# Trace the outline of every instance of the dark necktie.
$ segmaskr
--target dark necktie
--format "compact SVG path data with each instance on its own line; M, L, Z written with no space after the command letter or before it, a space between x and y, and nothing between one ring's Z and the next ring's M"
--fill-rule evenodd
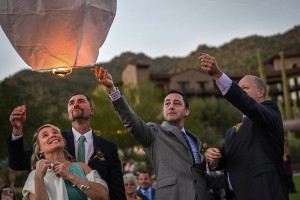
M83 136L80 136L79 140L78 149L78 156L77 158L78 162L85 162L85 150L84 141L86 140L85 136L81 135Z
M183 131L180 131L188 146L190 151L191 152L193 156L194 162L199 164L201 160L200 156L199 155L195 141Z

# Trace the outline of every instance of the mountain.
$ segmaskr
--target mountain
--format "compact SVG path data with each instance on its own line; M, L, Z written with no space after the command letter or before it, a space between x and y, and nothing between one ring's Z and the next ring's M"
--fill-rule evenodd
M27 121L24 128L32 134L35 129L42 124L51 122L62 128L69 128L69 124L66 113L67 109L67 102L70 96L77 93L91 94L98 83L89 68L74 69L72 74L62 78L55 76L51 73L47 72L43 73L29 70L24 70L0 82L0 114L1 128L0 132L7 135L11 134L11 126L8 119L12 111L16 106L26 104L27 110ZM186 57L170 57L164 56L153 59L143 54L134 54L130 52L126 52L106 63L97 63L97 65L108 69L113 76L115 83L121 82L121 72L128 63L138 63L151 65L149 69L152 74L170 74L194 68L199 68L198 57L203 51L214 56L223 70L229 73L235 73L239 72L246 73L256 72L257 64L256 52L260 50L262 59L267 60L282 51L286 54L291 54L300 53L300 26L296 26L284 33L266 37L255 35L240 39L235 39L219 47L211 47L203 44L199 45L197 49L193 51ZM5 147L0 150L0 155L5 155ZM6 140L0 140L0 146L5 145ZM30 143L30 137L27 137L28 143Z

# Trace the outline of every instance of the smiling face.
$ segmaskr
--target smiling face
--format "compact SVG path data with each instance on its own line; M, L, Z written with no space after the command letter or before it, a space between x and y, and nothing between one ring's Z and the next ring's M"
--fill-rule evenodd
M41 127L36 134L36 145L37 143L36 149L37 147L36 151L39 153L44 153L45 155L50 152L52 152L58 149L59 150L63 150L65 145L64 140L62 137L60 130L56 126L50 125L45 125Z
M82 95L78 94L80 95L76 95L72 96L68 103L68 115L69 119L73 122L77 120L89 120L91 116L94 112L94 109L93 109L91 104L87 98L86 96Z
M151 178L149 174L150 173L141 172L138 177L138 181L139 185L142 189L147 189L151 186L152 182Z
M190 109L187 107L186 106L183 99L183 96L177 93L172 93L168 95L167 95L165 99L164 100L163 111L164 119L168 122L176 126L180 129L184 126L184 123L185 117L189 115Z
M124 182L125 192L128 196L129 195L135 194L136 190L136 186L134 182L135 181L130 180L126 180L128 181Z

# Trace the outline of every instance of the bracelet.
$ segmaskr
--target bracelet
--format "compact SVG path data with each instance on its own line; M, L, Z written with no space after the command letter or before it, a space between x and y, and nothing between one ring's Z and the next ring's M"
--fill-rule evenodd
M76 178L76 183L71 186L75 187L76 187L76 186L78 182L78 176L76 176L77 180Z
M79 189L83 192L86 190L90 189L91 183L92 182L88 181L88 185L86 185L84 184L79 187Z

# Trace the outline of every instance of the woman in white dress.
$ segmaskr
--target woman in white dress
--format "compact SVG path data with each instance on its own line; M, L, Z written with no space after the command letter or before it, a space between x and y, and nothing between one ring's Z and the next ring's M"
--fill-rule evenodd
M105 199L105 200L109 199L109 194L107 184L101 178L97 171L91 169L87 164L80 162L72 162L72 158L65 149L65 142L58 127L50 124L46 124L39 128L33 137L34 147L34 152L32 156L32 165L33 171L30 173L22 191L23 195L23 199L43 199L56 200L60 199L67 200Z

